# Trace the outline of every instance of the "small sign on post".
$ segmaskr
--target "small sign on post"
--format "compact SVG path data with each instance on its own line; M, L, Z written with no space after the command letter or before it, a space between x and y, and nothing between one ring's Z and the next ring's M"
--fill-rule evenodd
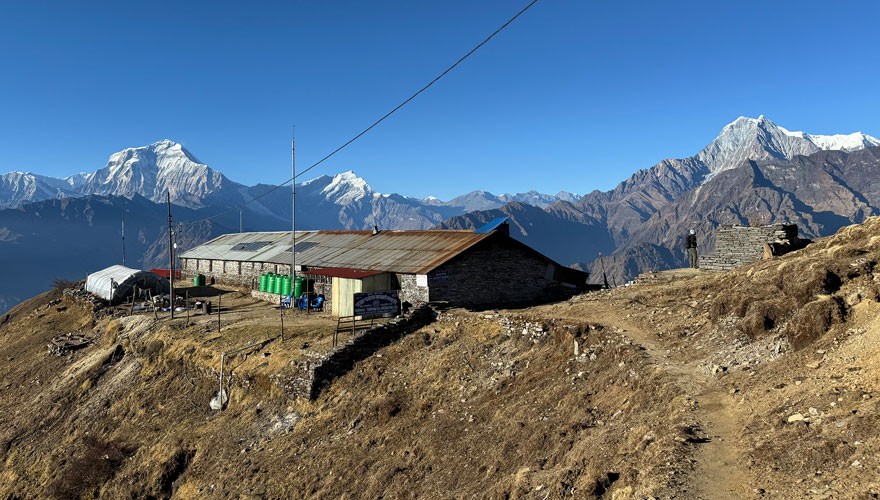
M399 295L397 290L386 291L359 293L354 293L354 316L359 316L365 318L396 316L400 310L400 304Z

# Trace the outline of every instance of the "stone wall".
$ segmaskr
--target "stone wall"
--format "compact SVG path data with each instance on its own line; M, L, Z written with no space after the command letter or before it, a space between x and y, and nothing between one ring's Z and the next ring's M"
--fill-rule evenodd
M428 286L418 286L418 277L414 274L397 274L397 280L401 287L400 294L400 300L402 305L405 301L413 305L419 305L429 302Z
M774 224L756 227L723 225L717 229L716 234L715 249L713 253L705 256L700 256L698 265L700 269L710 271L724 271L755 262L762 259L765 243L799 241L797 224Z
M531 304L566 298L580 291L577 287L566 287L557 282L558 266L506 238L499 238L484 242L429 273L428 278L429 298L431 302L446 302L457 305L498 305Z
M217 282L237 286L253 287L254 283L258 284L260 275L264 273L289 274L291 265L257 262L228 261L217 259L182 259L181 272L184 278L191 278L199 273L205 275L209 280L213 277Z
M322 356L300 362L294 366L295 372L276 376L276 383L290 398L302 398L313 400L337 378L348 372L359 362L371 356L379 350L432 322L436 317L436 311L426 306L414 309L411 313L369 330L360 332L341 345Z

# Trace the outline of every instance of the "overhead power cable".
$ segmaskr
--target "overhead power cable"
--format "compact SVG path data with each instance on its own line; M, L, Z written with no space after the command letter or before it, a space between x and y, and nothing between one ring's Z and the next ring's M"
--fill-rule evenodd
M406 105L449 73L493 38L534 5L539 0L533 0L512 17L441 73L432 80L409 97L349 140L328 154L293 177L232 209L201 219L184 222L190 224L202 222L219 217L249 204L292 182L297 178L315 168L357 140Z

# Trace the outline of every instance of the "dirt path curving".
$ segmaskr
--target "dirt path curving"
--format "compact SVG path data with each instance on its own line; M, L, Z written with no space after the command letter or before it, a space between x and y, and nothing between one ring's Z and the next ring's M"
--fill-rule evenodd
M757 496L752 488L754 480L747 464L747 448L740 439L744 432L744 418L733 397L714 376L710 374L700 365L707 361L692 349L677 350L643 328L635 322L621 314L621 309L612 304L596 302L590 305L590 320L608 327L617 327L623 334L642 346L649 357L668 374L675 383L693 402L693 417L698 426L691 442L696 446L693 457L695 462L690 469L686 483L688 498L712 500L737 499Z

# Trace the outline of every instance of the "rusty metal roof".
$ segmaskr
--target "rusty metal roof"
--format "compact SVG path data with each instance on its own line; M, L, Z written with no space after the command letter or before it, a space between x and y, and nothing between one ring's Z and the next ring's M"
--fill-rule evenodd
M424 274L443 264L477 243L492 235L460 230L384 230L375 235L370 231L327 231L297 232L296 239L297 246L296 259L297 266L341 268L414 274ZM286 264L291 263L291 233L286 232L240 233L224 235L181 254L181 258L211 259ZM268 242L264 245L241 245L241 243ZM245 251L240 248L254 248L260 246L255 251ZM308 241L311 245L299 245Z
M322 276L353 279L357 279L384 274L384 271L373 271L357 269L343 268L311 268L304 272L304 274Z

